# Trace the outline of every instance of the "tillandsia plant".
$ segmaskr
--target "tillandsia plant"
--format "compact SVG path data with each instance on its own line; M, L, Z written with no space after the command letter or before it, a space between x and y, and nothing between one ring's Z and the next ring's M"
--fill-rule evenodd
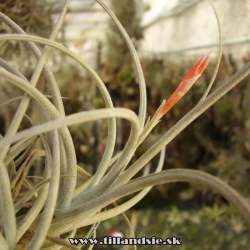
M69 244L68 238L72 238L80 227L92 225L87 237L95 237L97 228L100 222L120 214L129 209L137 203L148 193L152 186L165 183L178 182L188 182L201 184L217 191L235 206L250 226L250 207L246 199L222 180L210 174L198 170L182 169L162 170L164 159L165 146L193 121L243 79L250 74L250 63L247 64L217 89L208 96L208 93L219 65L220 57L212 80L200 102L171 128L134 163L129 163L137 148L159 121L190 88L206 68L209 60L209 53L200 59L187 74L168 101L163 101L153 117L145 123L147 104L145 82L141 66L137 54L129 37L124 29L111 10L100 0L96 0L110 16L120 31L127 44L133 60L140 91L140 103L138 116L133 111L123 108L114 108L108 90L96 72L77 55L58 43L54 41L63 22L69 1L67 0L49 39L28 35L15 23L4 14L0 12L0 20L13 29L14 34L0 35L0 41L23 41L37 59L37 65L30 80L5 60L0 59L0 72L1 78L23 90L25 95L2 102L0 106L6 106L15 101L20 102L15 114L4 136L0 140L0 194L1 216L0 249L25 249L30 250L41 249L60 249L64 247L71 249L79 249ZM52 72L46 61L52 48L57 49L70 57L82 66L94 79L105 101L106 108L97 110L80 112L66 117L59 88ZM108 137L105 151L96 173L92 177L77 165L74 145L68 127L75 124L83 124L102 119L108 119ZM114 156L114 150L116 138L116 117L128 120L131 125L130 136L123 150ZM44 157L44 170L43 177L34 185L27 175L31 166L39 157ZM41 74L45 76L51 96L46 96L35 88L38 79ZM31 100L40 117L40 124L36 124L26 113ZM149 173L146 164L161 151L158 167L154 173ZM76 187L77 172L86 174L90 180ZM137 193L134 197L122 204L117 205L114 201L133 193ZM25 116L31 123L30 128L17 132ZM30 208L27 213L21 215L17 213L31 200ZM16 199L23 185L29 190L20 199ZM146 169L142 177L132 179L142 168ZM37 149L34 145L37 140L42 141L43 149ZM44 45L43 51L39 50L35 43ZM108 205L113 203L115 207L104 210Z

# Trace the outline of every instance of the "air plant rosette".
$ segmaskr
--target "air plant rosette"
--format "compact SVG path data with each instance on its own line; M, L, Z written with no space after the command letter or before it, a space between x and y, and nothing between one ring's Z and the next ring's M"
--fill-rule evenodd
M140 103L138 115L132 111L124 108L114 108L111 97L103 82L96 72L77 55L55 41L57 35L63 22L69 1L67 1L49 39L28 35L16 24L1 12L0 19L13 29L15 34L1 35L0 41L23 41L38 60L37 65L30 80L26 79L23 74L4 60L0 60L1 69L0 74L2 78L23 90L25 94L21 97L6 101L4 105L19 100L20 104L7 131L0 141L0 182L1 220L0 246L4 249L60 249L64 247L71 249L79 249L70 245L67 239L74 237L78 229L82 227L92 225L87 235L82 237L95 237L97 228L100 222L125 212L141 200L154 185L180 181L195 183L206 186L220 193L237 208L249 225L250 223L250 207L245 198L222 180L210 174L198 170L180 169L162 170L164 160L165 146L193 121L243 79L250 74L250 62L246 65L211 94L207 95L213 80L199 103L173 126L134 163L130 165L130 161L140 144L157 124L162 116L166 114L190 88L206 69L209 59L209 54L200 59L187 74L167 102L163 101L153 117L145 123L147 104L145 82L140 62L131 40L124 29L111 10L100 0L96 0L110 16L118 28L126 42L134 63L135 73L138 79L140 94ZM93 77L105 101L106 108L102 109L81 112L66 116L60 92L57 83L51 70L46 61L52 47L61 51L77 62ZM77 166L75 150L68 126L95 121L101 119L108 119L108 135L106 148L96 173L91 177L88 173L89 180L76 187L77 174L87 173ZM116 117L128 120L131 125L130 136L123 150L115 156L114 151L116 136ZM34 186L27 176L28 169L40 157L45 157L43 178ZM50 96L46 96L35 88L38 78L43 72L50 90ZM37 124L25 114L31 100L40 117L41 124ZM159 162L155 173L150 173L146 165L160 152ZM25 130L17 131L25 115L31 123L31 127ZM27 213L17 217L17 213L32 199L32 204ZM117 205L114 201L133 193L138 193L122 204ZM26 194L18 200L14 200L18 195L22 185L29 189ZM43 149L36 149L33 142L38 139L42 141ZM145 172L142 177L132 179L143 167ZM35 43L44 45L44 49L40 51ZM105 209L109 204L114 204L113 208ZM215 71L216 75L220 59L220 55Z

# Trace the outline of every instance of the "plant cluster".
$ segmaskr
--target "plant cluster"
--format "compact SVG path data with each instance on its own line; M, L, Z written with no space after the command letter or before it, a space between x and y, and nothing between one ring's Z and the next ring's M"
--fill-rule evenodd
M48 39L27 34L12 20L4 14L0 12L0 20L13 29L14 34L0 35L0 41L23 41L37 59L37 64L29 80L6 60L0 59L1 68L0 72L1 78L23 90L25 95L4 101L0 105L5 106L18 101L19 105L4 136L0 141L0 198L1 212L0 221L1 225L0 244L4 249L60 249L65 246L71 249L77 249L68 243L67 238L74 236L79 228L92 225L86 237L95 237L97 228L100 222L121 214L132 207L142 199L154 185L176 182L189 182L200 185L204 185L218 192L234 205L250 225L250 207L245 198L229 185L219 178L199 170L183 169L162 170L165 156L165 146L192 122L242 80L250 74L250 62L209 95L208 94L214 80L220 61L220 55L216 67L215 73L203 96L196 106L176 123L137 160L131 164L131 159L139 146L161 119L178 101L189 89L205 70L211 57L207 54L198 61L183 78L180 84L167 101L163 101L153 116L146 120L147 99L145 81L140 62L130 38L112 11L100 0L96 0L110 16L118 28L130 51L139 88L140 103L138 115L126 108L115 108L108 90L99 75L77 55L55 41L57 35L63 22L69 1L66 1L60 16ZM81 112L66 116L62 99L55 77L46 61L52 48L55 48L74 60L85 69L95 81L104 99L106 108ZM93 177L77 165L75 149L68 126L87 123L96 121L108 118L108 137L103 156ZM114 150L116 139L116 118L126 119L131 123L130 135L123 149L118 153L114 155ZM42 157L43 176L29 175L31 166ZM46 96L35 87L42 73L44 76L50 93ZM154 173L150 173L147 164L160 152L159 163ZM39 122L32 119L26 112L30 102L34 106L39 117ZM80 185L76 186L78 172L86 175L90 179ZM119 205L116 200L133 193L138 193L133 197ZM30 122L30 128L18 131L24 118ZM143 176L132 179L141 169L144 169ZM26 187L27 192L20 198L21 187ZM18 213L27 205L29 201L29 209L24 213ZM41 51L35 43L45 45ZM36 147L37 140L43 144L41 148ZM105 209L109 204L113 204L112 208ZM37 182L30 181L37 178Z

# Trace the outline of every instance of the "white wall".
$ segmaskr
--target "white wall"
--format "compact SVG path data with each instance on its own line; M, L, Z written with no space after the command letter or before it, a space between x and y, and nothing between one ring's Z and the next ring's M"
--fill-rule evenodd
M157 19L166 12L166 8L157 9L157 4L162 5L163 0L155 0L154 3L148 11L143 15L142 24L146 26L141 51L143 55L154 54L178 51L205 46L206 48L199 50L190 50L187 54L203 54L216 47L215 46L218 42L218 29L215 15L211 6L208 1L199 1L191 7L184 10L179 14L162 19L154 23L153 18ZM232 53L234 58L241 60L243 56L250 52L250 0L212 0L217 10L221 24L225 53ZM181 0L164 0L170 7L169 13L174 11L174 7L170 5L171 2L175 4L180 7ZM214 54L216 54L217 49L214 49ZM230 43L234 43L229 46Z
M144 38L141 43L140 55L145 56L149 56L157 54L171 56L172 60L185 56L192 56L199 57L213 49L212 57L218 55L218 29L215 15L211 6L207 0L136 0L142 19L141 25L145 27ZM95 68L98 42L102 42L105 49L105 42L108 29L107 20L110 20L109 16L105 13L97 3L90 6L96 11L87 11L71 12L67 14L64 29L68 47L81 55L83 59L90 63ZM226 55L232 54L234 58L242 62L242 58L246 56L250 57L250 0L212 0L217 10L220 19L224 46L223 50ZM109 0L104 1L109 4Z

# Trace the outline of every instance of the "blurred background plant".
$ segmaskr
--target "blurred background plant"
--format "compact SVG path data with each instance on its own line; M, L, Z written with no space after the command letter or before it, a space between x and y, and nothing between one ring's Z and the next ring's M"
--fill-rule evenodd
M51 32L53 23L51 17L51 4L46 0L36 1L30 0L26 1L20 0L10 0L6 1L1 1L0 6L0 11L6 15L19 25L23 30L29 34L38 35L42 37L48 37ZM28 63L23 59L26 57L26 59L30 59L27 55L27 51L24 44L20 42L16 41L7 42L3 41L1 43L0 52L2 59L9 59L15 57L15 61L24 62ZM0 24L0 34L9 34L13 32L11 28L2 21ZM20 66L22 65L20 62ZM15 51L15 53L12 52Z

